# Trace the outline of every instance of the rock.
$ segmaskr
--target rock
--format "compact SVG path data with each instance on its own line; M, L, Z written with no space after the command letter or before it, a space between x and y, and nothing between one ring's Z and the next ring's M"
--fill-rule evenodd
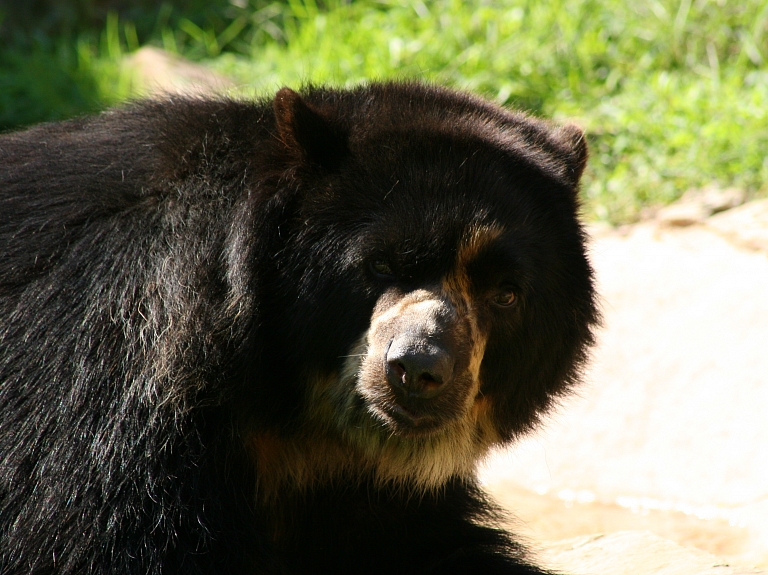
M768 199L763 199L750 202L739 207L719 214L710 218L706 222L706 226L736 244L750 249L768 251Z
M650 221L594 238L591 249L605 321L585 385L543 429L491 458L481 476L488 487L510 480L531 492L556 495L572 491L573 510L587 494L598 503L616 505L640 514L652 511L657 518L672 512L708 521L724 522L742 530L743 547L732 541L727 548L728 559L749 566L768 567L768 312L768 252L743 249L713 227L732 221L731 233L741 238L757 237L768 212L768 199L710 217L704 224L683 228L659 226ZM592 522L591 529L531 538L552 539L604 530ZM705 547L721 556L716 539ZM523 510L517 514L523 524L529 522ZM621 529L639 529L624 522ZM670 537L681 530L664 530ZM655 530L650 522L642 527Z
M763 572L757 570L733 567L717 557L696 549L684 548L671 541L664 539L646 531L625 531L606 535L593 535L574 538L545 545L540 550L539 557L543 564L557 571L580 575L755 575Z
M683 227L702 222L711 215L733 208L743 203L745 198L745 192L737 188L731 188L721 189L713 186L701 189L689 190L676 202L659 210L656 214L657 221L663 225Z
M146 46L125 58L124 65L132 70L135 80L138 84L141 92L150 95L181 93L191 95L210 95L223 92L235 86L228 78L213 71L203 66L189 61L179 56L154 47Z
M540 494L521 487L510 478L485 485L493 499L509 512L505 525L524 540L546 542L599 533L613 533L621 531L648 531L684 547L700 549L734 564L756 567L761 562L759 533L751 533L750 529L724 518L703 519L682 510L658 508L650 509L647 505L637 509L632 504L649 503L638 498L634 501L612 501L598 500L599 494L585 490L578 491L566 489Z

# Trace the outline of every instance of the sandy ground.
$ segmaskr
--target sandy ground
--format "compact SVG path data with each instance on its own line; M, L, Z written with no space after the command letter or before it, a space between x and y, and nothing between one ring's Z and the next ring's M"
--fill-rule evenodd
M687 546L697 547L746 566L768 566L768 241L768 199L725 212L692 226L680 228L648 222L622 230L595 230L591 249L602 298L605 323L586 384L540 432L507 451L495 454L481 471L482 479L499 500L518 517L517 529L535 542L600 532L642 528Z

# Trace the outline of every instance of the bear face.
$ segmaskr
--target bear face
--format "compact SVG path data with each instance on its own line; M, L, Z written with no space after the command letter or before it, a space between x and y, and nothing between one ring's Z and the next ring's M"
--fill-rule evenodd
M529 430L553 400L575 381L595 317L591 271L583 250L583 234L575 218L575 186L587 155L580 132L571 127L556 132L544 124L459 95L436 92L445 102L413 103L409 90L375 87L361 119L354 104L333 101L347 113L323 112L323 93L310 94L306 99L282 91L275 109L283 140L299 148L300 170L296 173L297 215L286 228L284 252L293 256L278 273L277 291L284 299L279 307L302 321L290 326L278 319L274 328L281 349L293 342L317 354L293 357L302 408L293 431L279 438L256 434L253 445L265 498L289 485L299 486L340 476L373 474L377 481L419 490L438 488L453 476L471 477L477 462L491 448ZM302 127L290 121L310 124L312 137L323 141L323 153L312 162L314 141L301 141ZM280 113L291 116L291 104L300 111L281 123Z
M47 125L0 137L0 476L0 573L239 573L246 574L363 573L541 573L527 562L522 547L495 525L497 515L474 482L474 464L491 448L529 432L554 401L577 382L598 319L591 273L578 216L577 185L588 154L581 132L508 111L471 96L417 83L382 83L351 89L280 90L271 102L176 99L138 103L94 117Z

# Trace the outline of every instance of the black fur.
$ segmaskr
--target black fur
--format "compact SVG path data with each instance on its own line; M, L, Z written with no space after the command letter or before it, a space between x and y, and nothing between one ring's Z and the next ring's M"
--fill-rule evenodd
M530 429L545 410L577 380L596 319L591 273L577 216L576 187L587 156L581 133L573 127L557 128L466 95L417 84L378 84L347 91L312 89L301 95L282 89L273 102L179 99L138 103L94 117L40 126L0 138L0 574L410 573L541 573L526 562L523 548L497 527L495 512L469 475L453 474L431 487L375 477L374 462L346 465L295 487L285 481L265 499L256 492L269 471L253 441L275 441L283 458L282 442L313 435L319 410L308 398L319 381L337 381L355 343L368 328L376 301L387 288L402 293L438 282L449 272L467 226L498 223L506 230L500 240L473 259L468 268L478 294L512 277L519 302L512 312L487 311L488 341L481 369L481 395L490 401L496 443L509 441ZM321 429L355 463L359 446L347 438L347 421L334 416ZM389 285L371 276L368 261L383 256L397 268ZM400 445L428 441L405 434ZM382 441L394 432L381 423Z

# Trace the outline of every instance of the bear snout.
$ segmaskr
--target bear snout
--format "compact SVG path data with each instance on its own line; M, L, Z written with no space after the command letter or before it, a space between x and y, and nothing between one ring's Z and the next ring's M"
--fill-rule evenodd
M385 353L385 372L388 383L399 399L406 401L413 399L429 400L439 395L452 383L455 359L442 345L427 338L405 334L400 334L392 339Z

